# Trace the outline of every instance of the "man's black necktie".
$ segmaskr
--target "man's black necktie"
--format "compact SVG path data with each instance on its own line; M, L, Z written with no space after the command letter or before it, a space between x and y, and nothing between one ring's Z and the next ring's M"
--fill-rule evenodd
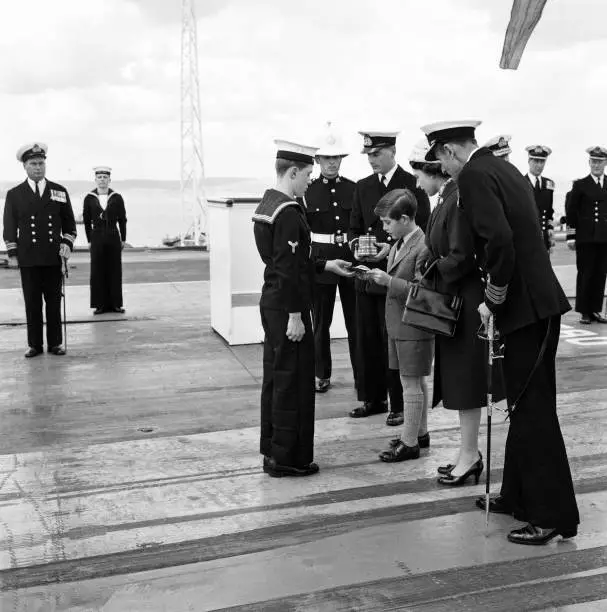
M536 179L535 190L536 192L540 192L541 190L541 179L539 178Z
M42 199L41 198L41 196L39 188L39 183L37 182L35 182L35 195L38 200Z
M387 191L387 178L385 175L381 175L380 180L380 181L382 188L383 191Z

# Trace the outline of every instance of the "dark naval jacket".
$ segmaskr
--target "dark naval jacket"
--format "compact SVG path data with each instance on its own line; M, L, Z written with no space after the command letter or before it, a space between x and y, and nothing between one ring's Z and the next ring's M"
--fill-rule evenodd
M398 165L386 188L382 185L377 174L372 174L358 181L355 186L350 221L349 237L350 241L362 235L369 233L375 236L377 242L392 244L391 238L384 230L380 218L375 214L374 210L381 197L392 190L406 188L412 191L417 200L418 206L416 217L416 223L425 232L430 213L430 205L428 195L416 186L416 178ZM372 293L386 294L386 288L369 281L355 279L356 290ZM381 262L377 263L364 262L366 266L386 270L387 258Z
M528 174L526 177L534 193L534 197L546 248L551 248L551 240L549 236L549 231L553 229L554 210L553 205L554 187L554 183L551 179L539 176L540 185L537 189Z
M282 310L290 313L311 310L314 275L324 271L325 261L312 259L311 250L310 231L302 205L276 189L268 189L265 193L253 216L255 241L258 251L265 266L264 277L260 306L264 308Z
M75 220L68 192L62 185L46 180L45 190L38 199L26 180L7 192L5 203L3 223L3 235L9 257L18 257L19 267L50 266L60 266L59 248L61 244L67 244L71 251L77 234Z
M473 230L477 260L486 273L488 281L485 293L485 303L496 315L496 325L502 333L507 334L543 319L565 313L571 308L551 266L549 255L544 245L541 229L529 183L513 165L493 155L489 149L484 147L475 151L458 176L459 198L458 206L462 209Z
M322 234L333 237L333 244L316 242L312 235L312 257L325 260L340 259L353 262L354 260L348 242L348 235L355 182L340 176L331 180L321 176L310 184L303 199L308 223L313 234ZM337 284L338 276L330 272L324 272L316 276L316 282L324 284Z
M603 188L598 186L593 176L589 175L573 182L573 186L566 203L566 217L568 228L567 239L575 239L577 243L607 243L607 176L603 176Z
M126 242L126 225L127 221L124 201L121 195L116 191L109 189L106 209L104 210L100 203L98 189L95 189L87 194L84 199L83 206L83 221L87 239L90 244L93 232L115 233L119 231L121 241Z

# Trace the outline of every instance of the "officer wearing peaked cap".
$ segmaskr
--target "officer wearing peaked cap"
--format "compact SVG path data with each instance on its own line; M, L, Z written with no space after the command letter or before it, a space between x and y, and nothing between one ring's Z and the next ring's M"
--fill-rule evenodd
M96 187L85 196L83 203L83 220L87 239L90 245L91 264L90 287L90 306L95 309L94 314L106 312L124 313L122 287L122 268L121 255L126 239L126 228L127 220L123 196L109 187L111 180L111 168L107 166L98 166L93 169L95 176Z
M356 297L357 380L358 398L364 403L350 412L351 417L358 418L388 411L388 395L390 399L390 413L386 421L388 425L400 425L403 421L403 391L398 370L388 370L388 344L385 323L385 302L386 288L369 280L355 279ZM376 256L360 262L369 267L386 270L388 256L391 246L391 237L384 231L382 222L374 211L381 197L393 189L406 188L414 192L418 205L415 223L425 231L430 213L429 199L425 192L417 187L416 178L396 163L396 141L399 131L359 131L364 140L361 153L366 154L373 173L357 182L353 198L349 235L351 240L368 234L374 237L380 250Z
M42 298L46 306L46 338L49 352L55 355L64 355L61 321L61 303L62 265L66 266L76 238L76 226L68 191L61 185L45 179L47 145L37 141L20 147L16 155L18 161L23 163L27 176L26 181L9 190L6 196L4 214L4 238L7 248L10 266L20 268L27 320L27 335L29 348L25 354L26 359L34 357L43 352L43 331Z
M509 155L512 151L510 146L511 136L509 135L498 135L486 142L483 146L487 148L497 157L502 157L506 161L510 161Z
M349 153L329 121L315 157L320 167L320 176L313 181L308 188L303 199L311 234L313 257L320 259L341 259L352 262L353 258L348 243L348 234L354 187L354 182L339 174L342 161ZM332 322L337 289L338 289L347 333L351 364L356 382L355 327L355 295L353 279L335 275L329 272L324 272L316 275L312 310L314 331L316 388L317 392L326 392L330 386L332 367L330 339L330 327Z
M532 194L527 181L515 167L475 144L475 129L481 122L469 120L426 125L422 129L427 136L430 148L426 159L440 161L443 169L456 179L459 187L459 206L473 231L477 259L484 268L488 280L483 301L477 309L486 328L491 313L506 345L502 364L510 416L510 425L506 445L501 495L490 502L490 511L514 514L529 521L525 527L511 531L507 539L518 544L543 544L558 536L571 537L576 534L579 517L571 475L556 409L555 362L559 336L561 315L570 309L567 299L555 276L543 240ZM486 501L481 497L476 503L484 509Z
M607 162L607 148L598 145L585 149L589 156L590 175L574 181L566 206L566 213L568 229L567 242L568 246L576 250L577 277L576 288L576 310L581 316L580 323L587 324L594 322L607 323L607 319L601 314L607 274L607 187L605 173Z
M534 197L539 217L545 245L550 253L554 245L553 230L554 209L553 207L554 183L551 179L541 176L545 167L547 158L553 152L549 146L537 145L530 145L525 148L528 154L528 158L529 172L525 175L534 193Z
M266 190L253 216L255 242L265 268L260 307L261 320L264 331L263 376L261 396L261 423L260 452L264 457L262 469L271 476L307 476L318 472L318 465L313 462L314 415L315 411L314 346L310 314L315 273L329 272L350 277L350 263L343 260L325 260L312 258L310 232L303 206L295 199L303 196L309 184L317 147L311 147L283 140L276 140L276 187Z

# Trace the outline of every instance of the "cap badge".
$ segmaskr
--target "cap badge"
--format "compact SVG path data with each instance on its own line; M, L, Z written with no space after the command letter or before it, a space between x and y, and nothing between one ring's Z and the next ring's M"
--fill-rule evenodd
M505 138L501 137L499 140L498 144L500 148L503 148L507 146L507 142Z
M364 143L363 143L365 147L371 147L373 144L373 142L370 136L369 135L365 135L364 139Z
M590 154L593 155L599 155L602 153L600 148L598 147L596 147L590 151Z
M32 147L31 152L34 153L41 153L42 151L41 147L37 144L36 144Z
M326 141L328 145L335 145L336 141L335 137L333 135L329 135L327 138L327 141Z

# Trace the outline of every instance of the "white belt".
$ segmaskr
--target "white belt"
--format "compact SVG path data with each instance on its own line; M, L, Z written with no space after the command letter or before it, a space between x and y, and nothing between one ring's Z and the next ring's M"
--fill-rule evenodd
M311 241L316 243L329 244L347 244L347 239L346 235L342 234L323 234L311 232Z

